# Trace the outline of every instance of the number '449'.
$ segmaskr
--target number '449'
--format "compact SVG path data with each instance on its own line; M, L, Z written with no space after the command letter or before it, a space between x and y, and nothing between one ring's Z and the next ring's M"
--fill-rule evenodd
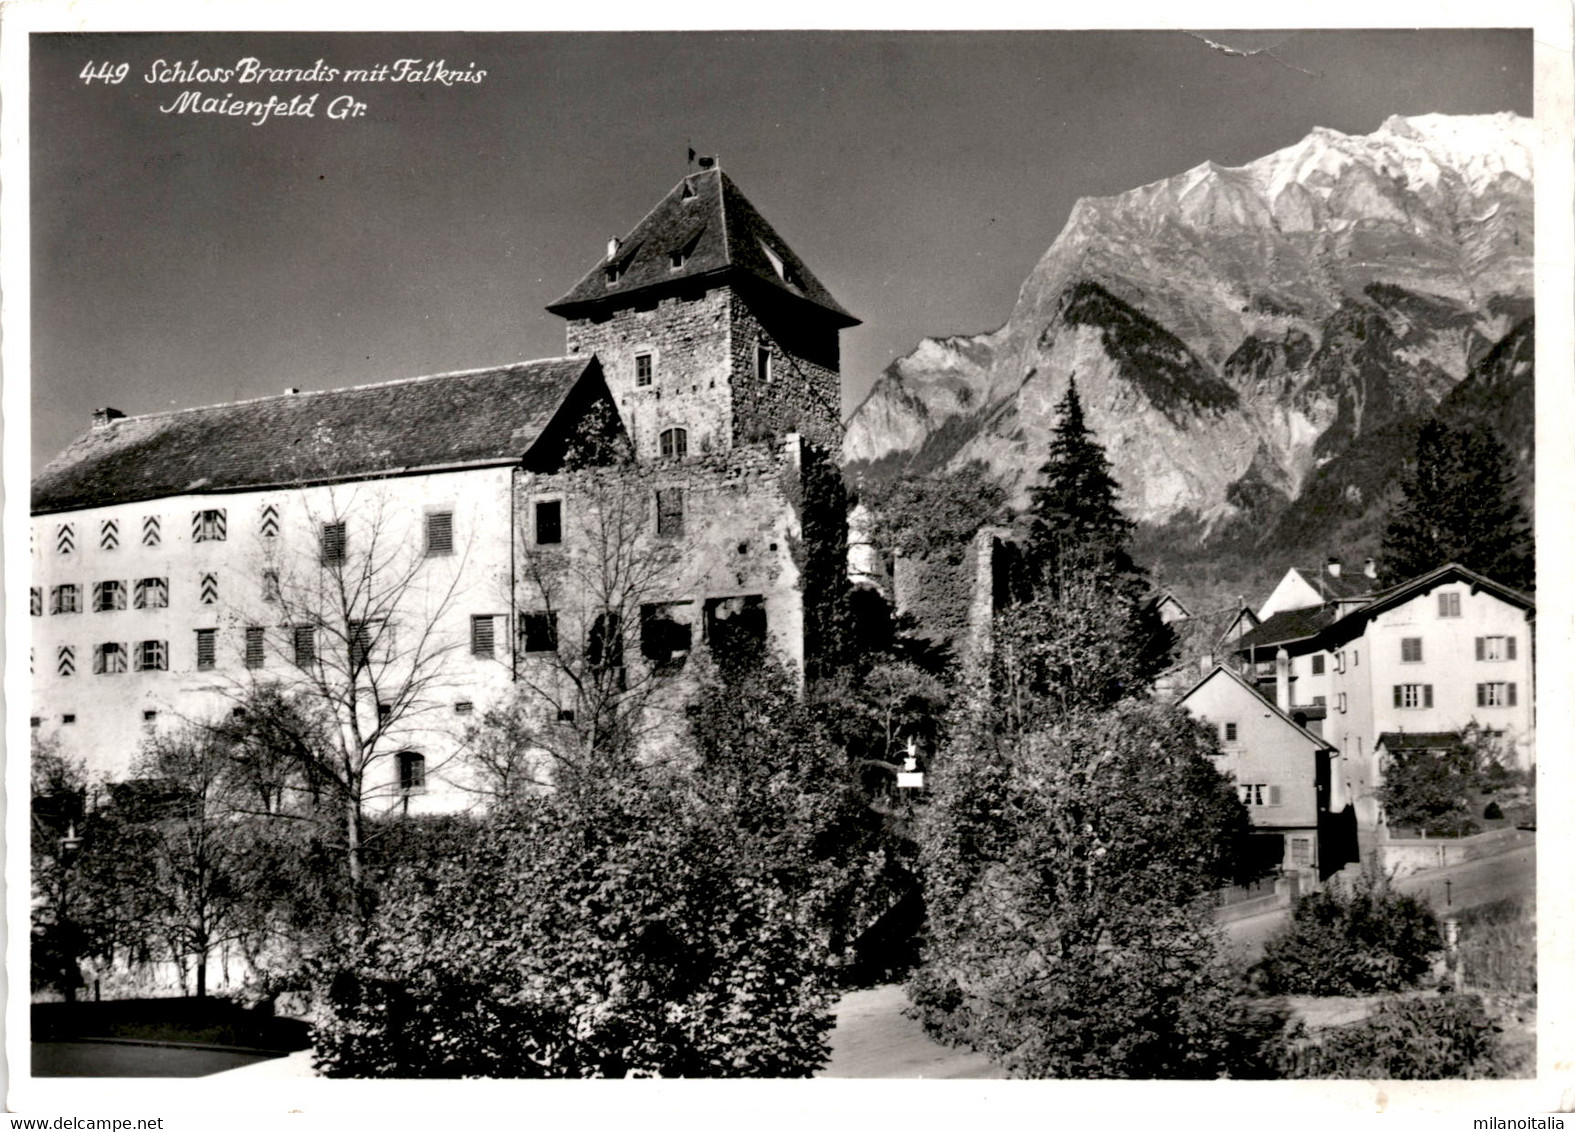
M84 84L99 82L112 85L119 85L129 74L129 64L124 62L117 64L107 62L97 63L89 61L78 76Z

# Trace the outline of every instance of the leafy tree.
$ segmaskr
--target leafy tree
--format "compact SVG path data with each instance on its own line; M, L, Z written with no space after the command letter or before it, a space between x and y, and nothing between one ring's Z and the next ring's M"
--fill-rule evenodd
M83 765L62 755L54 741L33 737L30 762L31 799L30 830L32 897L31 938L31 984L34 991L56 990L71 1002L82 985L81 962L96 950L106 930L94 895L93 864L99 858L98 829L89 830L88 783Z
M1477 994L1385 999L1367 1019L1293 1042L1284 1057L1283 1076L1297 1079L1318 1078L1381 1080L1481 1079L1514 1076L1499 1030Z
M1103 451L1087 427L1074 379L1059 407L1060 419L1028 508L1030 600L998 618L997 645L997 687L1008 697L1015 695L1012 685L1027 686L1038 704L1054 712L1101 708L1146 690L1167 667L1175 646L1174 634L1150 599L1148 576L1129 554L1134 524L1117 508L1118 489Z
M1256 970L1266 991L1275 994L1356 995L1399 991L1413 987L1428 970L1442 943L1437 920L1427 906L1413 897L1388 890L1380 881L1368 877L1352 888L1334 884L1299 898L1287 929L1270 941Z
M955 739L933 769L935 787L919 829L929 936L924 967L910 988L926 1026L944 1038L969 1042L1024 1077L1210 1077L1230 1071L1242 1018L1230 971L1222 960L1207 894L1232 876L1235 851L1247 832L1247 818L1232 786L1210 761L1217 747L1211 732L1171 708L1129 702L1102 714L1072 713L1038 729L1013 733L976 726Z
M1461 836L1475 833L1479 828L1474 819L1473 795L1489 782L1489 767L1497 765L1495 743L1475 723L1463 731L1458 742L1443 749L1400 749L1389 754L1384 767L1383 780L1377 791L1389 827L1415 827L1434 835Z
M923 476L898 478L882 489L865 493L872 519L868 537L877 546L907 555L958 566L970 541L980 528L1000 518L1007 499L1005 490L980 462L971 462L953 471L940 470Z
M1384 578L1392 585L1454 561L1513 587L1529 590L1535 586L1534 542L1529 522L1517 495L1512 456L1489 426L1479 424L1456 428L1435 419L1424 426L1417 440L1415 459L1402 480L1400 498L1391 509L1379 557Z

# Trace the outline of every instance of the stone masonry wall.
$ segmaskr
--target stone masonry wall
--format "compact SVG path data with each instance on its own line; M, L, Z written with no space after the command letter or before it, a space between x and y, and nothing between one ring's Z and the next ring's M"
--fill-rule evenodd
M840 375L837 368L837 334L833 326L820 327L813 317L805 321L796 312L783 314L770 307L755 308L731 292L732 416L738 441L764 440L796 432L810 442L832 451L840 451L842 439L840 419ZM756 377L756 348L763 343L771 352L770 381L762 382Z

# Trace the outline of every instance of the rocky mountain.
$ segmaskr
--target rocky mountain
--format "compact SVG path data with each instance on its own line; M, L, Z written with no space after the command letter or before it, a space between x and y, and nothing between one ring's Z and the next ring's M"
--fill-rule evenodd
M1236 169L1210 163L1114 197L1081 200L1022 288L1006 324L984 335L926 340L888 368L848 424L843 456L856 483L979 460L1020 494L1046 453L1056 405L1074 375L1091 425L1110 456L1130 514L1150 525L1186 524L1202 536L1250 525L1261 540L1280 532L1314 483L1382 454L1385 467L1417 423L1450 399L1489 403L1529 460L1530 404L1519 399L1530 354L1532 279L1532 122L1512 114L1393 118L1365 137L1318 128L1301 142ZM1503 353L1491 376L1472 376L1474 364ZM1333 475L1319 491L1363 490Z

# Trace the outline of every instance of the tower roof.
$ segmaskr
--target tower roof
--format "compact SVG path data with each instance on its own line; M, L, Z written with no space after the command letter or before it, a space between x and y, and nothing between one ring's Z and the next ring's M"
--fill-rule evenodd
M760 285L816 306L833 316L840 328L860 324L833 297L720 169L712 168L687 175L567 294L545 309L568 318L626 304L632 294L666 291L686 281L743 282Z

